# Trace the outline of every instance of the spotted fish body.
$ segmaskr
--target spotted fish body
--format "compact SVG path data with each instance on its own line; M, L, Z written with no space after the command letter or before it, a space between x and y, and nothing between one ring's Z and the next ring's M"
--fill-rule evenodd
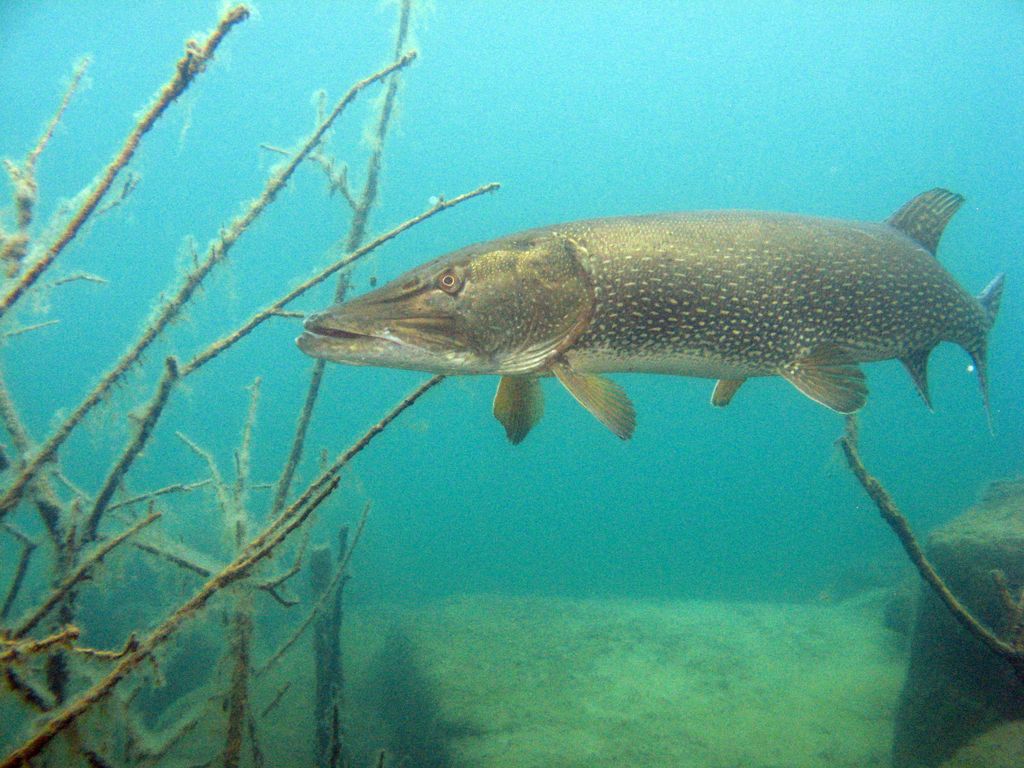
M900 358L929 406L926 366L929 353L942 340L960 344L973 358L987 399L986 342L1003 291L1001 275L977 298L965 292L934 256L943 229L963 198L938 188L917 197L884 222L857 222L774 213L719 211L597 219L532 230L461 250L410 272L385 288L310 318L299 345L312 354L344 362L412 367L451 373L496 373L503 376L493 407L513 443L522 440L544 410L536 376L554 374L586 408L622 438L631 435L636 416L623 390L599 374L611 372L644 372L718 378L712 402L725 406L747 378L780 374L811 398L845 414L862 407L868 391L858 363ZM409 322L421 335L410 343Z

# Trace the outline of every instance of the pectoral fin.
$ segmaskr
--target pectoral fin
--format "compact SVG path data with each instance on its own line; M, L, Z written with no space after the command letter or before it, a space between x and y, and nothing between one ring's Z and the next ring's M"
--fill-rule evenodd
M552 368L552 372L580 404L621 439L629 439L635 428L635 410L628 396L620 386L610 380L594 374L582 374L575 371L566 363L556 363Z
M714 406L723 407L729 404L736 392L745 381L745 379L730 380L726 379L722 379L717 382L713 392L711 402Z
M538 379L534 377L514 376L502 376L493 401L493 414L504 426L509 441L513 444L519 444L526 436L532 427L542 418L544 411L543 394Z
M867 388L864 374L841 348L833 345L824 345L807 356L782 367L778 372L804 394L810 398L840 413L847 414L855 412L866 404Z

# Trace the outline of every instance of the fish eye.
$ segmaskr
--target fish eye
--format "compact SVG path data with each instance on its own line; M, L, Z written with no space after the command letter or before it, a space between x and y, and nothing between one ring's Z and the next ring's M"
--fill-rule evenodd
M462 281L456 273L448 269L440 275L437 280L437 287L451 296L459 292L463 285Z

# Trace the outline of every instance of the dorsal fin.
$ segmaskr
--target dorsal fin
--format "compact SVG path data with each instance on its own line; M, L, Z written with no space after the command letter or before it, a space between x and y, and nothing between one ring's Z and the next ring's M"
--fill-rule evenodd
M901 231L925 247L934 255L945 226L964 201L964 197L943 188L935 188L917 196L904 205L887 219L886 223Z

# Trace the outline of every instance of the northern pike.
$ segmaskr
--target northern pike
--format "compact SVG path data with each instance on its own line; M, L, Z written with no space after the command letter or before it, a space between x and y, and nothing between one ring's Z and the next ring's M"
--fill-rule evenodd
M382 366L447 374L500 375L493 411L512 443L519 443L544 413L539 377L553 374L584 407L623 440L632 436L636 412L622 387L601 375L610 372L641 372L717 378L711 403L724 407L748 378L780 375L808 397L842 414L854 413L866 403L867 387L859 363L900 359L929 409L928 355L939 342L952 341L971 355L987 410L986 340L997 313L1004 283L1001 273L976 298L965 291L935 257L941 233L965 198L943 189L932 189L911 200L883 222L861 222L771 212L708 211L592 219L539 228L468 246L413 269L380 288L307 317L297 345L309 355L347 364Z

